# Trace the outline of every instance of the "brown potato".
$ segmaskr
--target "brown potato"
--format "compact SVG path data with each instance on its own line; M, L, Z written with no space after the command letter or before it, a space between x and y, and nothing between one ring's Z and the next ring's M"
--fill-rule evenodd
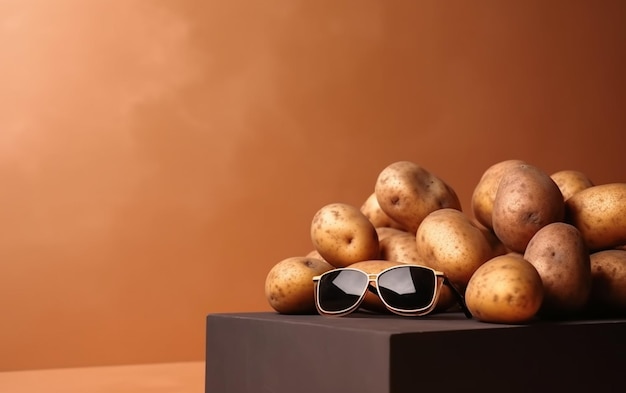
M518 257L523 258L523 254L518 252L512 251L510 251L505 254L507 255L514 256Z
M471 205L473 214L476 220L488 229L493 229L492 218L493 205L498 186L504 174L508 169L525 163L524 161L515 159L500 161L486 169L473 191L471 199Z
M399 229L387 227L378 227L376 228L375 228L378 235L379 241L380 242L385 238L389 236L398 235L409 235L414 236L414 234Z
M421 264L417 251L415 236L409 233L403 233L385 237L384 239L380 240L380 258L384 260L416 264Z
M423 220L417 231L415 238L417 253L417 259L427 266L446 274L450 281L463 291L474 273L484 262L502 253L499 244L494 235L478 226L462 212L455 209L446 208L433 211Z
M305 257L290 257L278 262L271 268L266 277L265 284L265 295L271 307L278 312L284 314L311 314L316 312L313 277L321 274L334 268L333 266L324 261L318 259Z
M594 185L592 181L582 172L574 170L561 170L550 175L560 189L565 201L576 193Z
M589 249L595 251L612 248L626 244L626 183L611 183L593 186L576 193L565 202L566 210L566 221L577 227L581 233Z
M506 253L510 252L504 245L491 229L486 228L483 226L476 220L471 220L481 231L487 240L490 246L493 251L493 257L500 255L506 254Z
M381 209L390 217L399 223L408 232L415 233L422 220L432 211L443 208L450 208L461 210L461 204L455 191L441 179L421 166L409 161L400 161L391 164L380 172L375 185L375 194Z
M500 182L493 205L492 221L494 233L509 250L523 253L529 241L539 229L548 224L554 222L563 221L565 212L565 205L562 194L555 182L545 172L534 166L527 164L521 164L508 169Z
M308 253L305 256L309 258L314 258L318 259L323 260L325 261L323 257L320 255L318 251L314 249L315 250L312 250Z
M390 267L402 264L401 262L381 260L369 260L367 261L363 261L357 262L349 266L350 268L354 268L362 271L368 274L377 274ZM367 291L363 302L361 306L363 309L371 311L385 313L389 312L383 303L377 295L368 291ZM371 285L375 285L372 281Z
M540 275L530 262L515 254L505 254L491 259L478 268L470 280L465 295L466 305L475 318L484 322L518 324L530 322L536 315L542 303L543 297L543 287Z
M390 217L381 209L377 199L376 200L376 195L373 191L363 204L360 209L363 214L369 219L376 228L383 227L388 227L403 230L402 225Z
M311 239L315 248L324 260L336 267L344 267L359 261L377 259L379 255L379 242L376 230L372 224L359 209L351 205L343 203L333 203L325 206L318 210L314 216L311 225Z
M592 278L592 287L589 304L589 309L592 313L601 314L626 314L626 251L622 250L604 250L590 254Z
M537 232L530 241L525 251L524 258L532 264L541 276L544 289L544 297L542 305L538 313L544 317L570 317L585 310L591 289L591 271L589 253L580 232L572 225L560 222L547 224Z

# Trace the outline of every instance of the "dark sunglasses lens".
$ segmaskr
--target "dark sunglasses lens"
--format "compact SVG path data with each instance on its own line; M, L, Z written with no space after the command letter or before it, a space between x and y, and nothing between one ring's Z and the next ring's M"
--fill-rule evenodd
M381 274L378 278L378 287L383 300L391 307L401 310L416 310L423 309L429 306L434 298L436 283L436 277L434 272L430 269L413 266L406 266L392 269Z
M362 272L354 270L338 270L328 272L321 277L318 286L318 303L320 308L326 312L340 312L345 311L355 306L363 295L369 282L368 276Z

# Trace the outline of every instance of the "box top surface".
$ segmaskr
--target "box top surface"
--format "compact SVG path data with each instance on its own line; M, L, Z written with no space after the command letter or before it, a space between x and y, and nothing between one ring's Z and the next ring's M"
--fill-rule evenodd
M246 313L221 313L209 314L209 320L222 318L247 320L251 322L255 321L260 322L314 326L325 328L352 330L390 335L395 334L432 333L447 331L464 331L494 329L524 329L539 326L545 326L599 324L626 324L626 319L608 319L557 321L542 321L538 320L525 324L518 325L489 323L481 322L475 319L467 319L461 312L452 312L433 314L421 317L407 317L383 314L374 314L357 312L347 316L339 317L326 317L318 315L285 315L273 312L250 312Z

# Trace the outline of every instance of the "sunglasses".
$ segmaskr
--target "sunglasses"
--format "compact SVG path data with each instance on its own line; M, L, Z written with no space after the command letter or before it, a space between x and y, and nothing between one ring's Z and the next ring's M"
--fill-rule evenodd
M341 316L349 314L358 309L363 301L368 290L378 296L387 309L394 313L405 316L421 316L429 314L435 309L443 285L448 286L468 319L473 317L467 308L462 294L457 290L443 273L425 266L407 264L390 267L377 274L368 274L360 270L352 268L339 268L331 270L313 278L315 290L315 303L319 314L327 316ZM369 284L373 281L375 285Z

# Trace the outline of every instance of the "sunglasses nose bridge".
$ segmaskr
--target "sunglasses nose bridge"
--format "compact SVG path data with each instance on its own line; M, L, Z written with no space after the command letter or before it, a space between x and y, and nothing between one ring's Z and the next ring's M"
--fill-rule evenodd
M369 283L370 282L373 281L377 281L376 280L378 276L378 274L367 274L368 278Z

